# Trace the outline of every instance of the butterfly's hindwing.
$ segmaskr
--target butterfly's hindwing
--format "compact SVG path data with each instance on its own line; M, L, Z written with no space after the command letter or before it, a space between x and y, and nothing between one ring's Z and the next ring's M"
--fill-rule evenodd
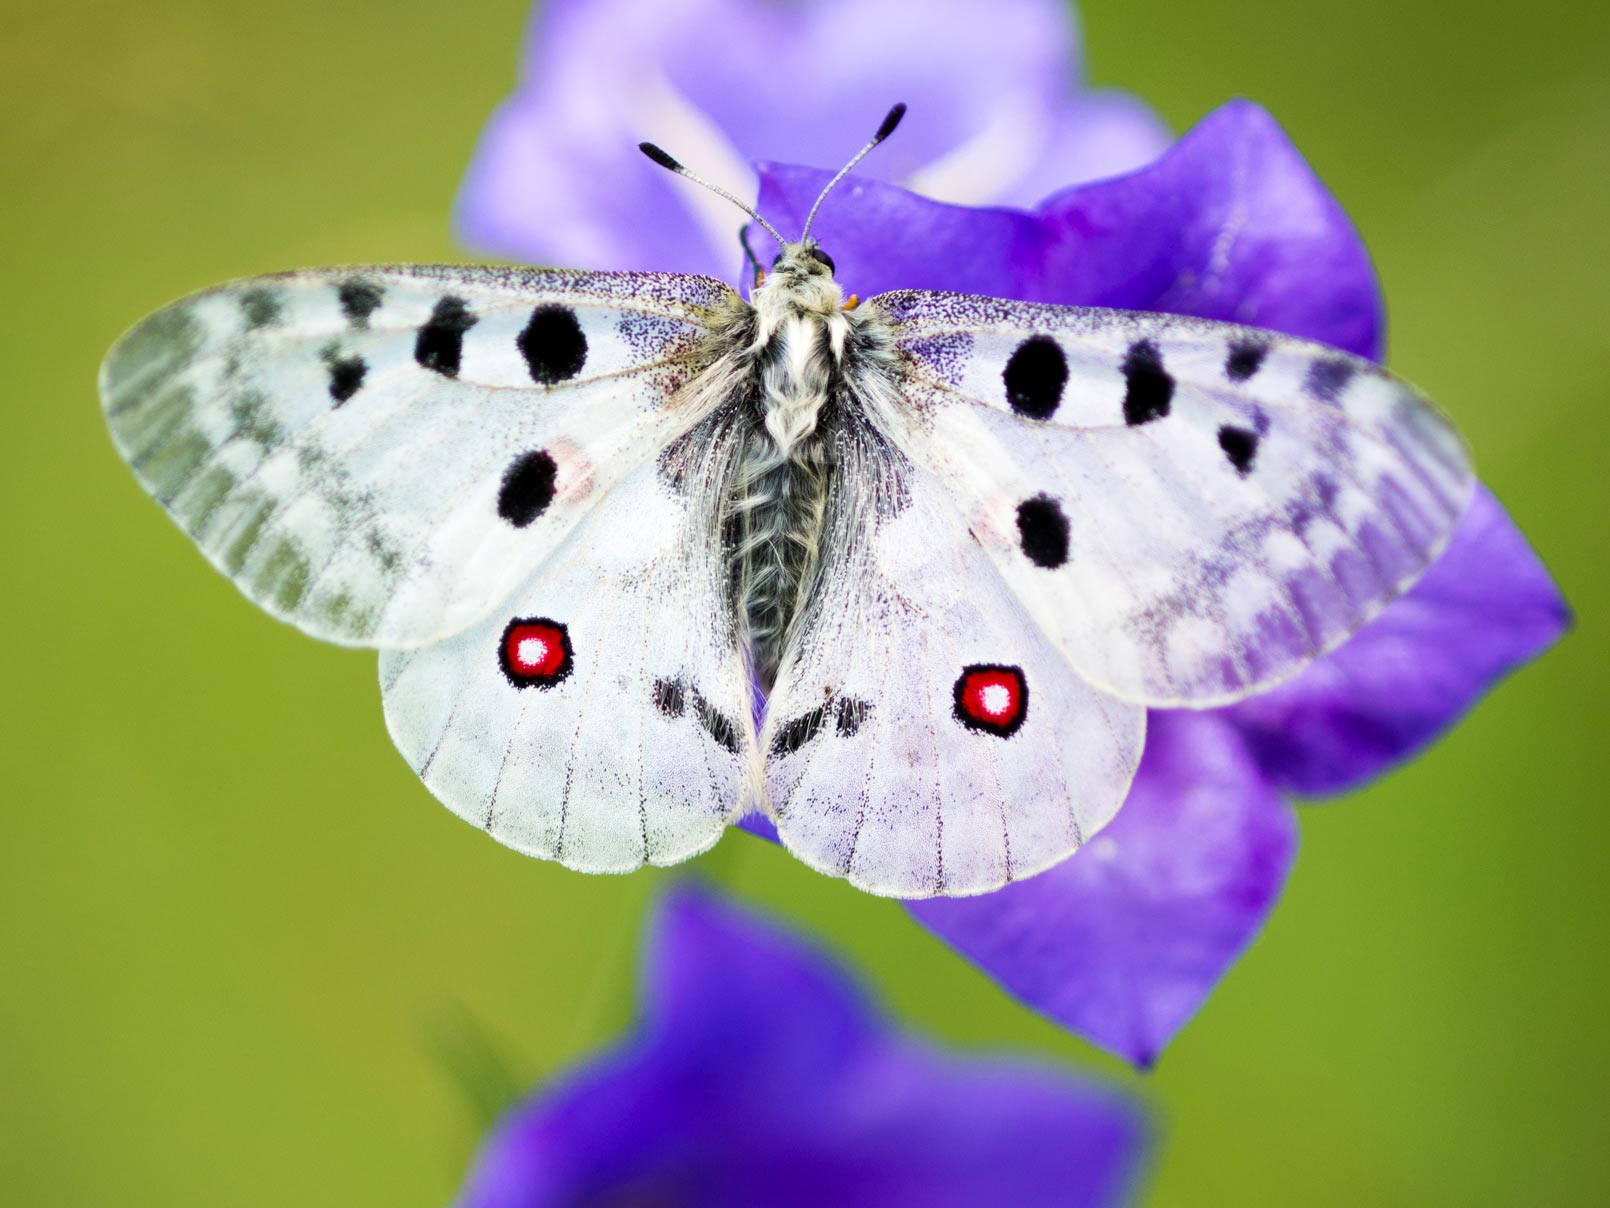
M382 652L381 677L387 722L396 744L435 795L457 814L516 849L584 871L609 872L681 861L709 847L759 793L750 682L726 588L726 565L708 524L733 454L731 439L685 438L626 478L504 607L452 639L415 649Z
M709 331L737 301L730 289L710 279L661 275L536 272L466 267L332 269L255 279L196 295L152 316L125 336L103 365L101 391L113 437L147 488L251 599L320 638L386 646L426 641L461 630L505 597L619 478L700 419L698 406L722 393L689 388L714 360Z
M1231 701L1288 677L1347 637L1408 586L1442 549L1474 486L1467 458L1452 428L1420 394L1371 363L1327 347L1233 325L1155 315L1044 306L912 291L872 299L865 309L892 330L900 369L866 374L873 405L907 453L945 480L977 537L1038 622L1084 676L1108 691L1147 704L1201 706Z
M1108 821L1122 801L1141 753L1145 710L1097 692L1081 679L1039 629L966 529L937 481L861 424L843 424L830 435L834 480L817 583L770 698L763 738L768 796L781 839L800 859L875 893L909 898L983 893L1056 863Z

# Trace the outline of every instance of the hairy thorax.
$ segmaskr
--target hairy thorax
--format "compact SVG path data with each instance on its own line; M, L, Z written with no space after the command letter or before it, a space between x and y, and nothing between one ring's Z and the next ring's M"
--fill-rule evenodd
M853 325L853 315L843 309L843 293L809 248L786 252L755 294L745 438L735 461L727 495L732 577L760 686L770 690L791 625L800 614L817 569L833 471L832 445L823 430L836 405L844 347Z

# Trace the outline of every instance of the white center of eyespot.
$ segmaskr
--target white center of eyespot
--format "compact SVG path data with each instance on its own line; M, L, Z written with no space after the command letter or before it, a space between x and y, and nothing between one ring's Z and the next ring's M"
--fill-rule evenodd
M985 711L993 715L999 715L1008 711L1011 706L1011 691L1003 685L997 684L992 684L984 687L981 693L981 704Z
M545 640L535 637L529 637L521 640L518 644L518 657L521 662L528 665L539 664L545 657L548 651L548 647Z

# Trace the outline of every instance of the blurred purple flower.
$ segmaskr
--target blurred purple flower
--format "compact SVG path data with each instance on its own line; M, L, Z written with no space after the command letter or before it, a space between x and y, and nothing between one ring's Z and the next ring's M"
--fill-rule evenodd
M741 218L729 204L670 176L637 153L638 141L657 141L703 175L747 200L756 196L755 160L778 156L815 164L840 164L891 102L903 99L912 108L898 136L865 165L865 172L952 202L1029 204L1071 182L1129 170L1152 159L1168 145L1168 133L1147 107L1125 94L1082 90L1072 9L1062 0L998 0L984 20L970 0L837 0L768 4L731 0L551 0L541 5L526 41L519 87L488 124L459 197L457 227L469 246L529 263L600 269L674 270L730 277L738 268L735 237Z
M805 944L704 894L683 888L662 905L648 949L641 1024L622 1045L509 1112L481 1149L459 1201L461 1208L541 1208L582 1205L698 1205L704 1208L801 1205L1070 1208L1124 1203L1136 1181L1146 1144L1144 1125L1135 1110L1116 1093L1025 1062L947 1055L892 1030L838 968Z
M1046 873L986 897L912 902L912 913L1022 1000L1096 1043L1143 1066L1152 1062L1257 932L1282 887L1295 852L1295 822L1279 791L1332 793L1351 788L1426 745L1466 711L1500 676L1548 647L1568 624L1568 611L1543 567L1496 500L1482 489L1464 516L1447 551L1416 586L1347 643L1280 688L1216 711L1152 711L1147 749L1131 795L1113 823L1076 856ZM1260 325L1379 357L1382 325L1379 295L1367 254L1344 214L1270 116L1250 102L1234 102L1212 113L1155 163L1130 175L1062 191L1031 211L951 207L878 182L848 181L819 215L815 231L838 264L840 281L863 295L912 285L1050 302L1180 313ZM796 229L829 174L813 169L763 164L760 209L783 230Z
M650 137L745 198L754 194L746 160L778 152L835 168L886 100L911 102L907 122L825 205L815 228L848 291L933 288L1039 301L1173 312L1269 327L1379 358L1383 341L1380 298L1368 256L1344 213L1266 112L1245 101L1221 107L1168 150L1158 122L1134 99L1080 92L1068 8L1057 0L1015 0L983 22L963 1L831 0L766 7L716 0L667 7L634 0L551 0L528 43L526 82L492 121L460 198L460 230L474 246L529 260L606 268L669 268L734 275L732 209L647 163L633 145ZM1568 621L1551 579L1495 499L1479 490L1448 551L1419 584L1343 647L1283 687L1220 711L1153 713L1148 748L1132 795L1109 828L1062 866L983 898L912 903L914 915L1031 1006L1128 1060L1149 1065L1255 935L1279 894L1295 852L1295 820L1280 792L1339 793L1430 743L1506 672L1550 645ZM783 232L797 231L830 172L762 162L759 209ZM1142 166L1141 170L1050 194L1052 189Z

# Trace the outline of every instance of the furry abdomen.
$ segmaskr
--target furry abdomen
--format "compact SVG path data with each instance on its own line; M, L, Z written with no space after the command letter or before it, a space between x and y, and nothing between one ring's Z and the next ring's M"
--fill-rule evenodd
M729 546L735 592L758 682L767 691L774 681L794 618L799 614L819 564L824 521L833 475L828 443L819 429L831 403L843 338L833 328L844 323L842 317L795 312L761 334L754 348L748 404L740 422L745 426L727 494Z

